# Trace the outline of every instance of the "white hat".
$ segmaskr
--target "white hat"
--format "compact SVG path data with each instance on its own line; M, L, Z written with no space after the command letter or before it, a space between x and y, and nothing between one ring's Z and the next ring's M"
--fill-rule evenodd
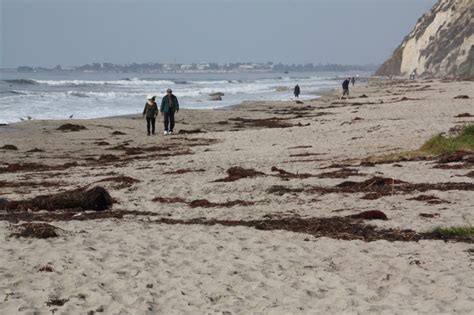
M155 96L150 94L150 95L147 96L147 99L150 100L154 98Z

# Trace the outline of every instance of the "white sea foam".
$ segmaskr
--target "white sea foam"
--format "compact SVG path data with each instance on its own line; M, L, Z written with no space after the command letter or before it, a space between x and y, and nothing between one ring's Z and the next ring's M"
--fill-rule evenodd
M104 85L139 86L151 85L155 86L162 85L172 85L176 84L172 81L166 80L149 80L132 79L128 80L113 80L109 81L81 80L35 80L35 82L52 86L85 86Z

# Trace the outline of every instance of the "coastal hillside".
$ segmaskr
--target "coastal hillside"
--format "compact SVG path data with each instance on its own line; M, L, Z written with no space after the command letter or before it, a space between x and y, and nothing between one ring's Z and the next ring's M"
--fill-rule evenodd
M394 51L391 57L376 71L375 75L408 75L414 71L419 75L427 77L443 77L447 76L468 79L474 78L473 62L474 58L474 48L473 23L474 1L470 0L439 0L431 9L420 18L412 31Z

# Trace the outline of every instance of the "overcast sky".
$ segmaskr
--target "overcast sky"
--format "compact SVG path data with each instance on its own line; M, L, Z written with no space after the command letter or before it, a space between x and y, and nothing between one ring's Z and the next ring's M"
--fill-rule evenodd
M0 67L34 66L77 65L95 62L129 63L134 62L226 62L249 61L253 62L316 63L362 64L383 62L413 27L420 16L432 7L436 0L194 0L38 0L0 0Z

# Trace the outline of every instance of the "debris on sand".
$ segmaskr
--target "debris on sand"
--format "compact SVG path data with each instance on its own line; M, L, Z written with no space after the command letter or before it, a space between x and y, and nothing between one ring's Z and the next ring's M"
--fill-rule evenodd
M474 163L474 154L473 152L463 151L455 151L455 152L448 154L443 155L438 158L437 163L439 164L443 164L455 162L463 162Z
M298 146L290 147L287 149L301 149L308 148L312 148L312 145L301 145L303 146Z
M343 168L332 172L328 172L322 173L317 175L318 178L346 178L352 176L364 176L365 174L359 172L358 170L346 168Z
M278 175L274 175L284 179L291 179L295 178L299 179L303 179L311 177L315 176L314 175L305 173L299 173L301 174L296 173L292 173L282 169L275 167L277 166L272 166L271 171L274 172L278 172Z
M77 131L84 130L88 129L84 126L75 124L67 123L58 127L57 130L66 131L76 132Z
M381 196L381 195L377 193L371 192L372 193L368 193L361 197L361 199L368 200L375 200L380 198Z
M26 151L28 153L33 153L46 152L43 150L38 148L34 148L34 149Z
M440 217L440 214L438 213L420 213L419 216L425 218L436 218Z
M203 169L178 169L174 171L169 171L162 174L170 175L179 174L191 173L198 172L205 172L205 170Z
M290 188L285 186L277 185L273 185L267 190L268 192L269 193L281 196L285 194L294 194L303 192L305 190L302 188Z
M378 192L382 193L388 190L393 190L395 185L406 183L402 181L391 178L385 178L376 176L361 182L346 181L341 183L335 186L343 192Z
M353 217L336 217L318 218L287 217L275 219L251 220L247 221L241 220L219 220L198 218L187 220L163 218L159 218L150 222L160 224L177 225L195 225L212 226L216 225L229 226L237 226L252 227L256 229L266 231L281 230L312 235L317 238L322 237L327 237L342 240L362 240L368 242L380 240L395 241L400 241L439 240L474 243L474 238L470 237L454 235L443 235L434 232L420 233L412 230L388 229L380 229L374 226L364 224L362 219L357 219ZM92 220L110 218L121 219L130 215L151 217L157 216L157 212L117 210L118 211L90 212L86 212L79 216L72 212L49 212L43 213L27 212L15 213L15 218L11 214L7 219L11 222L17 222L20 220L50 220L48 221ZM376 217L384 218L380 214ZM0 220L2 216L0 213Z
M112 161L112 162L120 160L120 157L117 156L112 154L102 154L104 155L100 155L97 159L97 161L104 162L108 162Z
M99 146L105 146L110 145L110 143L106 141L97 141L93 144L95 144Z
M45 210L52 211L57 210L72 209L93 210L100 211L108 209L112 205L113 200L107 191L103 187L97 186L90 189L81 188L51 195L46 195L38 196L32 199L19 201L10 201L5 206L5 210L31 210L35 211L40 210Z
M267 175L263 173L255 170L256 169L247 169L240 167L232 167L227 170L227 172L228 176L224 178L215 180L214 182L231 182L236 181L243 178L248 178L260 176L264 176Z
M241 206L249 206L254 204L254 202L239 200L228 201L223 203L214 203L209 201L205 199L197 199L199 200L194 200L188 203L188 205L192 208L202 207L202 208L223 207L228 208L233 207L238 205Z
M474 167L474 153L466 151L456 151L452 153L440 156L433 167L433 168L444 169L469 169ZM455 164L449 164L451 163L457 163Z
M419 195L419 196L407 199L409 200L424 201L429 204L437 204L450 203L450 202L439 198L433 195Z
M69 299L65 299L53 298L46 302L46 304L48 307L55 306L63 306L67 301L68 303Z
M184 198L176 197L167 198L163 197L156 197L151 201L162 203L186 203L189 207L194 208L200 207L203 208L213 208L215 207L228 208L239 205L240 206L249 206L254 204L254 202L239 200L228 201L221 203L217 203L211 202L206 199L200 199L189 201L185 200Z
M462 113L455 116L453 117L456 118L461 118L474 117L474 115L471 114L466 112L467 113Z
M38 269L38 272L54 272L54 270L52 266L50 265L46 265L41 267Z
M339 191L335 192L355 193L359 192L374 193L378 194L380 197L383 196L401 192L404 193L410 193L416 191L423 192L431 190L448 191L453 190L474 191L474 183L453 182L433 183L409 183L391 178L373 177L362 182L354 182L348 181L335 186Z
M154 223L163 224L171 224L200 225L211 226L215 225L230 226L240 226L253 227L256 229L265 231L280 230L309 234L317 238L322 237L327 237L342 240L362 240L368 242L380 240L395 241L418 241L422 239L441 239L430 233L418 233L412 230L386 229L378 229L374 226L363 224L360 219L356 219L349 217L331 217L329 218L288 218L276 219L254 220L247 221L239 220L204 220L200 219L182 220L163 218L153 221ZM458 241L472 242L473 240L463 239ZM457 240L454 236L452 240Z
M248 126L252 127L275 128L286 128L293 127L293 124L288 123L284 122L285 118L277 118L277 117L261 119L251 119L238 117L236 118L231 118L228 120L238 122L235 124L239 127L244 127Z
M455 99L469 99L469 96L467 95L458 95L453 98Z
M349 217L356 219L371 220L388 220L388 217L382 211L376 210L369 210L371 211L366 211L356 214L348 216Z
M66 184L63 182L41 181L42 182L21 181L4 181L0 180L0 188L9 187L26 187L35 188L42 187L40 188L53 187L58 187ZM2 205L1 201L0 200L0 209Z
M28 222L15 226L16 232L12 233L9 237L18 237L33 238L44 239L53 237L57 237L59 236L58 232L59 228L49 224L45 223L38 223Z
M115 131L110 134L114 135L127 135L124 133L119 131Z
M18 150L18 149L15 145L7 144L1 147L0 148L0 149L7 150Z
M205 132L200 129L186 130L182 129L180 130L179 130L178 134L192 134L203 133Z
M5 173L24 172L35 171L39 172L44 171L63 170L80 165L76 162L70 162L72 163L67 163L60 165L50 166L42 164L34 163L14 163L10 164L6 163L8 167L0 167L0 173Z
M367 193L361 198L364 199L373 200L389 195L401 193L411 193L415 191L424 192L431 190L446 191L456 190L469 191L474 191L474 183L457 182L431 183L418 183L414 184L390 178L377 177L373 177L362 182L346 181L341 183L333 187L311 186L304 188L292 188L281 186L273 186L267 191L270 193L280 195L287 193L303 192L310 193L328 194L329 193Z

